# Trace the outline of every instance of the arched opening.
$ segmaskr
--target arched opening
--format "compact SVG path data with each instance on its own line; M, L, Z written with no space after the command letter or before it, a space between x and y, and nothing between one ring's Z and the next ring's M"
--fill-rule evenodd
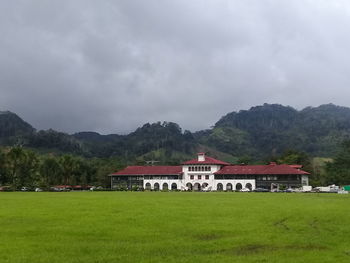
M203 183L202 186L203 191L204 190L209 190L207 189L208 187L208 183Z
M159 191L159 186L160 188L159 183L155 183L154 185L154 189L155 191Z
M201 191L201 185L199 183L195 183L193 187L193 190L196 191Z
M147 190L151 190L151 184L150 183L146 183L145 188Z
M188 190L192 191L193 188L191 183L187 183L186 185L187 189Z
M226 190L228 191L232 191L233 189L233 187L231 183L228 183L226 186Z
M166 190L164 191L170 190L168 188L168 184L166 183L164 183L162 187L162 190Z
M252 184L251 183L247 183L245 187L249 189L251 192L252 190Z
M172 183L171 188L171 190L177 190L177 184L176 183Z
M238 191L242 189L243 188L241 183L237 183L236 186L236 190Z
M223 191L223 184L222 183L218 183L217 186L217 191Z

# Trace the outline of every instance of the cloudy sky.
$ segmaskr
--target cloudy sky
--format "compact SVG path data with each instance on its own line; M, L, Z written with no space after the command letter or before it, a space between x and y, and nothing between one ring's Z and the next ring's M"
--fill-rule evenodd
M39 129L54 129L71 133L79 131L95 131L103 133L128 133L146 122L171 121L179 123L183 129L196 130L208 128L226 113L265 103L278 103L292 106L299 109L331 102L343 106L350 106L350 1L329 0L115 0L1 0L0 5L0 110L11 110Z

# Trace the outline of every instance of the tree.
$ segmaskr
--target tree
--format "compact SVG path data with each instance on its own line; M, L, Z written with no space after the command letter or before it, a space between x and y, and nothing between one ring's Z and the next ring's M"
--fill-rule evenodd
M328 162L326 166L327 176L327 183L330 184L345 185L350 184L350 140L345 140L341 145L340 149L333 162Z
M295 150L286 150L281 156L277 158L277 162L281 164L298 164L303 165L304 169L311 170L310 163L311 165L310 158L305 152L303 152Z
M17 190L18 186L19 186L20 180L21 175L20 166L23 161L25 157L25 153L22 147L14 147L10 149L11 150L7 153L6 158L7 162L9 179L11 183L14 190Z
M6 160L6 154L1 148L0 150L0 185L3 185L7 183L7 177Z
M73 155L64 155L60 157L59 162L62 170L63 182L64 184L68 185L76 181L76 176L78 173L79 167L79 163L77 158L72 156Z
M40 180L40 176L39 169L40 163L39 158L35 152L28 150L24 150L24 155L19 166L20 174L19 181L19 185L24 186L28 186L32 187L37 186Z
M61 184L63 180L62 177L62 170L60 164L57 159L58 158L52 157L44 157L42 161L40 167L40 183L42 187L48 187L51 185L57 184Z

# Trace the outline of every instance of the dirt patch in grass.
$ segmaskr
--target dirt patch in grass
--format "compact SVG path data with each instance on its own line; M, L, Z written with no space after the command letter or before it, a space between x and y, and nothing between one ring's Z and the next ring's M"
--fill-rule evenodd
M327 246L319 245L310 244L306 245L288 245L281 248L287 249L296 250L328 250L328 248Z
M292 245L278 246L262 244L249 244L251 245L246 245L237 247L230 249L226 249L219 251L220 253L233 254L237 256L244 256L263 253L266 252L271 252L281 250L299 250L306 251L317 250L319 251L324 250L328 250L328 247L320 245L315 245L311 244L305 245Z
M253 244L251 245L241 246L234 249L233 250L232 252L236 255L249 255L254 254L261 253L265 251L271 251L276 250L276 247L267 245L257 244Z

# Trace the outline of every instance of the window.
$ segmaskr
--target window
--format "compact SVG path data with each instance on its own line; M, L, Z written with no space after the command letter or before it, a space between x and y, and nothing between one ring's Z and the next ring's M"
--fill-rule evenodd
M188 171L192 171L192 167L188 167Z
M194 179L194 175L190 175L190 179L193 180Z
M209 180L209 175L205 175L205 179L208 180Z
M201 180L201 175L198 175L198 179Z
M195 170L196 171L198 171L198 167L196 165Z

